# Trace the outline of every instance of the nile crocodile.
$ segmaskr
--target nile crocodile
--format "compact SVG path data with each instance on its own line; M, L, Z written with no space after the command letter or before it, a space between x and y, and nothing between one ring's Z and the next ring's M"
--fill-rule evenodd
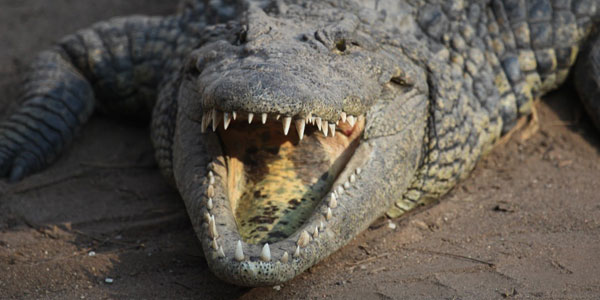
M600 0L364 0L282 0L210 1L185 0L176 14L164 17L135 16L116 18L69 35L34 60L24 82L21 104L0 126L0 176L14 182L51 164L77 135L96 107L101 111L131 119L151 119L151 135L161 172L182 196L209 265L218 278L245 286L270 285L289 280L343 246L381 215L397 216L440 197L466 176L497 140L516 125L516 120L531 113L533 100L564 82L573 66L576 87L592 119L600 126L600 101L593 101L599 94L600 51L594 30Z

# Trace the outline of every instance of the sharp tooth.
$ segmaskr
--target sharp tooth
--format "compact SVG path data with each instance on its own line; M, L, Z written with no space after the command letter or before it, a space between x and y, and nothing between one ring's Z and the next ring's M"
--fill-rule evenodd
M297 247L294 253L294 257L299 257L300 255L300 246L297 246Z
M262 113L261 118L262 124L265 124L267 120L267 113Z
M218 237L218 233L216 227L214 215L212 215L210 220L209 223L209 236L214 239Z
M243 261L244 259L244 254L243 252L241 240L238 240L237 245L235 251L234 258L238 261Z
M210 214L207 212L205 212L204 217L205 217L205 221L208 223L210 222L211 218Z
M214 192L214 187L213 185L209 185L207 189L207 196L210 198L214 197L215 191Z
M233 120L236 120L237 116L237 115L236 111L232 111L232 116Z
M270 244L266 243L265 244L262 249L260 256L260 259L263 261L267 262L271 260L271 255L269 245Z
M284 117L282 123L283 121L283 127L284 135L286 135L288 134L291 122L291 117Z
M276 120L279 120L281 116L279 113L276 117Z
M331 208L336 208L337 206L337 199L334 193L331 193L331 194L328 206Z
M334 123L330 123L332 124L329 124L329 131L331 136L333 137L335 136L336 126Z
M283 263L287 263L289 259L289 255L287 251L285 252L284 253L281 259L279 260Z
M300 235L299 240L298 238L297 244L298 246L303 248L307 246L309 244L310 240L310 236L306 230L304 230Z
M320 231L322 232L323 231L325 227L323 222L321 220L320 223Z
M212 210L213 206L213 202L212 198L208 198L207 204L207 208L210 210Z
M306 116L305 119L305 123L308 123L312 118L312 113L309 112Z
M326 220L330 220L332 217L332 213L331 208L328 207L327 210L326 216Z
M346 181L344 184L344 188L347 189L349 189L351 185L349 181Z
M207 128L209 124L209 119L210 121L211 115L208 113L204 113L202 117L201 124L201 129L202 133L205 133Z
M320 117L316 117L315 120L318 130L321 131L322 129L322 121Z
M354 126L356 121L354 116L350 115L348 117L347 115L347 120L350 126L352 127Z
M344 190L343 186L341 185L337 187L337 192L338 196L343 194Z
M229 113L225 113L223 114L224 122L224 129L226 130L228 127L231 121L231 119Z
M340 114L342 122L346 122L347 118L347 116L345 112L341 112L341 114Z
M212 126L213 132L217 130L218 124L220 120L221 114L215 109L213 109L212 112Z
M213 172L211 171L209 171L208 174L209 181L209 185L215 184L214 183L215 181Z
M328 122L325 120L323 120L322 123L322 127L324 136L327 136L328 134L328 127L329 129Z
M251 124L253 119L253 115L254 117L253 113L248 113L248 124Z
M219 248L217 252L218 257L224 258L225 256L225 254L223 250L222 246L219 246Z
M211 246L214 250L218 250L218 244L216 240L217 239L213 239L211 245Z
M318 238L319 232L318 227L315 227L313 234L313 238L315 239Z
M296 127L298 134L300 140L304 139L303 138L305 127L305 121L302 119L296 119L295 122Z
M350 182L353 183L356 181L356 177L353 173L350 177Z
M357 175L360 175L362 171L362 169L361 168L357 168L355 172L356 172Z

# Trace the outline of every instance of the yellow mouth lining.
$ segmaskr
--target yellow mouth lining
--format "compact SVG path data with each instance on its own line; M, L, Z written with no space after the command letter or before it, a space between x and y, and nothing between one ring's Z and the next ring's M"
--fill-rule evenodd
M219 135L223 144L227 165L227 195L234 213L239 233L245 242L255 244L276 242L293 234L312 214L315 208L330 189L337 176L349 160L359 143L358 139L364 127L364 121L360 121L352 128L341 126L336 135L326 137L320 132L313 129L307 129L302 142L294 131L285 136L279 122L269 122L265 124L232 124L228 130L219 129Z

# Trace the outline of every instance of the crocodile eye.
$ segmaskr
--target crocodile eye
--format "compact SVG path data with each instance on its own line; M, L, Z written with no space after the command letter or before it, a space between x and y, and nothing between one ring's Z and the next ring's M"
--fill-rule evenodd
M345 39L341 39L336 42L336 49L341 52L347 51L346 50L347 48L346 41Z
M243 44L247 42L247 36L248 32L246 24L245 26L244 24L238 34L237 39L238 44Z

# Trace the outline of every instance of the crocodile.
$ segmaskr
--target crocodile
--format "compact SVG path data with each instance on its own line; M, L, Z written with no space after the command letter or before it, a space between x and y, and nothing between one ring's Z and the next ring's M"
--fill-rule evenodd
M0 176L13 183L52 164L76 137L95 110L129 119L149 121L156 160L166 180L180 192L209 267L220 279L242 286L274 285L290 280L349 242L381 215L396 217L439 198L468 175L478 162L519 120L532 114L534 100L571 78L591 118L600 128L600 48L595 28L600 13L598 0L313 0L219 0L213 1L183 0L175 14L168 16L133 16L113 18L67 36L34 59L25 77L19 105L0 125Z

